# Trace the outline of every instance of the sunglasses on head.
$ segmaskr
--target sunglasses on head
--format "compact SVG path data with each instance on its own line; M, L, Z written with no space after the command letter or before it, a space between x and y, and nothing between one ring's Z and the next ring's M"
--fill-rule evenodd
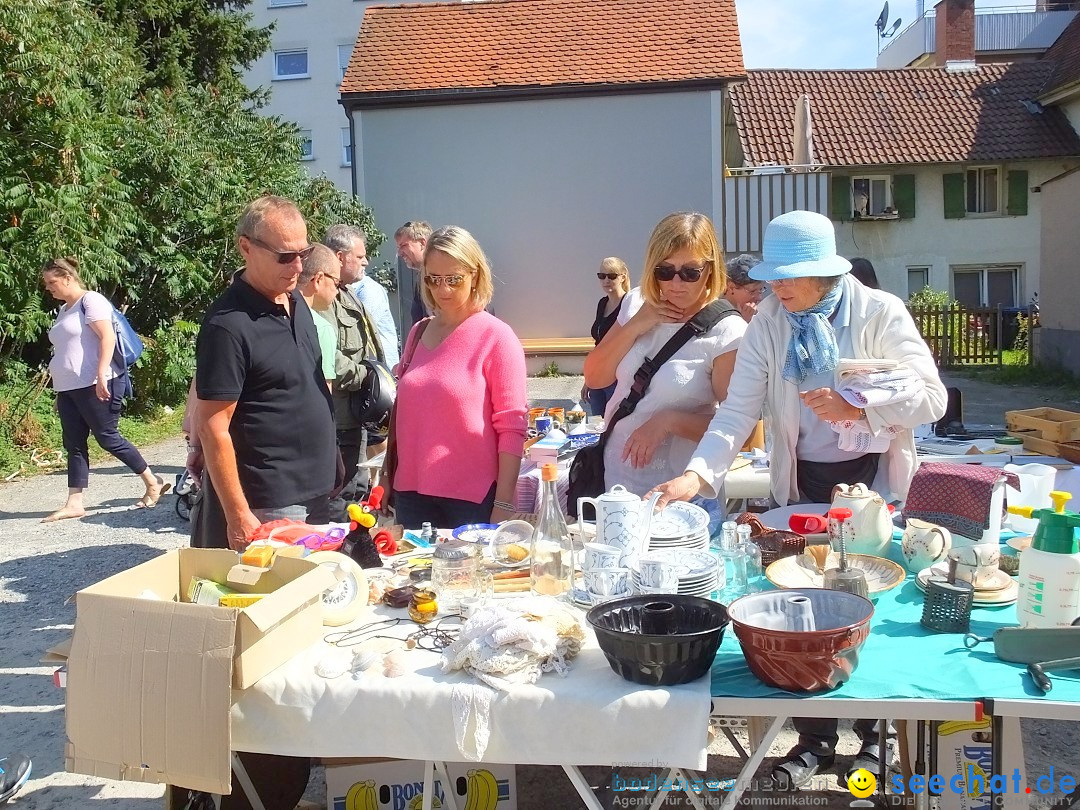
M674 279L677 274L682 281L690 283L698 281L708 264L699 267L687 266L676 268L671 265L663 264L654 267L653 271L656 277L660 281L670 281Z
M247 238L262 249L275 255L276 261L280 264L286 265L294 262L298 257L301 261L307 259L315 249L315 245L310 245L298 251L281 251L272 247L262 240L257 237L248 235Z
M466 276L457 274L459 275L441 276L424 275L424 282L430 287L438 287L444 284L449 288L453 289L459 287L463 282Z
M609 273L599 272L596 274L598 279L603 280L605 279L614 281L620 278L620 274L616 273Z

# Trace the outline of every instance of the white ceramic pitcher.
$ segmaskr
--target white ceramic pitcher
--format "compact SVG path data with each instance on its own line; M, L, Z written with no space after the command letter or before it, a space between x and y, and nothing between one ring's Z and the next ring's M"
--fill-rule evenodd
M585 503L592 505L596 511L596 542L619 548L622 552L621 565L626 566L636 562L638 556L647 549L652 516L656 504L661 494L656 492L650 500L645 501L622 486L616 485L596 498L583 497L578 499L579 532L584 536L582 518Z
M831 507L836 508L846 508L852 511L852 522L854 539L848 548L849 552L886 557L893 533L893 526L888 506L880 495L863 484L858 483L853 485L839 484L834 488Z
M902 550L908 570L916 573L940 561L945 559L952 546L952 536L948 529L920 519L910 518L907 522L902 541Z

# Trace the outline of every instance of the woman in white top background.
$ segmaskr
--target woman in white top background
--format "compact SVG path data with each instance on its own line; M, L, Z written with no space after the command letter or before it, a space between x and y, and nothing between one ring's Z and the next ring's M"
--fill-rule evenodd
M605 487L621 484L639 496L682 472L709 423L717 404L726 397L738 345L747 324L736 315L721 319L709 332L688 341L654 375L647 392L633 413L616 424L605 448ZM585 360L585 384L591 389L617 383L607 407L605 418L609 421L632 387L634 375L646 358L654 357L683 324L724 293L727 284L723 256L711 221L700 213L682 212L668 215L656 226L648 243L640 292L641 305L630 314L624 305L619 321Z

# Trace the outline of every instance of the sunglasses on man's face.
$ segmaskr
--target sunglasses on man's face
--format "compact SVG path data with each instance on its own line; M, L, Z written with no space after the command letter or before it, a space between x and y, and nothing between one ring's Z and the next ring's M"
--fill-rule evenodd
M621 274L615 273L611 273L597 272L597 278L601 280L605 280L604 279L613 281L619 279Z
M699 280L707 265L698 267L688 266L676 268L671 265L663 264L655 267L653 271L656 277L660 281L670 281L674 279L677 274L682 281L690 283L695 282Z
M461 275L440 276L424 275L424 282L430 287L438 287L444 284L449 288L454 289L458 287L463 283L465 276Z
M317 274L329 279L337 289L342 290L346 288L346 286L341 280L340 276L334 276L327 273L321 273Z
M282 251L275 249L259 238L252 236L247 236L248 239L262 249L275 255L277 263L284 265L290 264L298 259L303 260L307 259L315 249L315 245L310 245L298 251Z

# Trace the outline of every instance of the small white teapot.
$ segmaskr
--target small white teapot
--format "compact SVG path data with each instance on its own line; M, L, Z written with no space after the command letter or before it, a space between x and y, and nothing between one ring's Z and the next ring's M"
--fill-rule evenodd
M912 518L908 519L902 540L902 550L908 570L916 573L946 558L952 544L951 534L948 529L926 521Z
M615 485L608 491L594 498L584 497L578 499L579 532L584 536L581 518L585 504L590 504L596 509L596 542L619 548L622 552L621 565L626 566L636 562L637 557L647 549L652 516L656 504L661 494L656 492L647 502L621 485Z
M887 556L893 533L893 525L888 507L881 495L859 483L854 485L840 484L834 487L831 507L836 508L848 508L852 513L853 540L848 548L848 552L880 556Z

